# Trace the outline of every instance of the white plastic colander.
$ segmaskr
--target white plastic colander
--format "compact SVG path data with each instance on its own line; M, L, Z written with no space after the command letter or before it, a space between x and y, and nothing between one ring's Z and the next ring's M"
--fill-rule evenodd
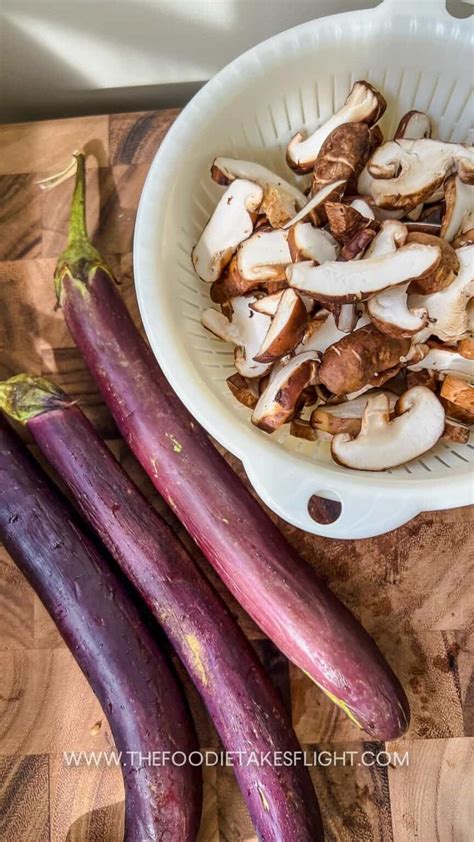
M421 511L467 505L473 499L473 444L459 445L441 441L429 454L400 468L382 473L361 473L334 465L326 442L309 443L289 436L287 426L270 436L250 425L250 412L235 401L224 381L233 371L233 349L208 333L200 324L201 311L209 305L209 287L197 278L190 259L191 250L223 191L210 180L209 168L216 155L259 161L291 180L284 153L288 140L302 127L311 132L341 105L355 80L366 79L381 89L389 104L381 125L389 138L402 114L413 108L429 112L438 138L473 143L473 20L452 19L441 0L386 0L375 9L341 14L304 24L265 41L228 65L195 96L172 126L154 159L142 194L135 231L134 260L136 284L141 315L151 346L167 378L185 405L216 440L242 460L251 483L264 502L282 518L306 531L335 538L359 538L377 535L401 525ZM327 526L315 522L308 513L308 500L314 493L342 501L340 518Z

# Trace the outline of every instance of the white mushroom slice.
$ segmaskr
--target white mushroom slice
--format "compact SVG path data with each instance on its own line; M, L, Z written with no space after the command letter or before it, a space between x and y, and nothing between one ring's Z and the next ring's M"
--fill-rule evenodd
M381 332L391 336L409 337L419 333L428 324L428 312L426 307L410 307L407 292L409 284L405 284L388 289L368 300L367 305L367 311L371 320Z
M275 187L284 194L290 197L298 209L304 206L307 201L305 194L298 188L264 166L254 162L222 157L217 157L214 161L211 170L213 180L220 184L226 185L237 179L246 179L259 185L264 190L269 186Z
M284 290L280 291L257 299L254 304L250 305L252 309L258 312L271 317L275 316L279 303L284 292ZM314 300L306 296L300 295L300 298L303 302L308 313L312 311L315 305Z
M359 180L359 192L363 188L368 190L376 205L390 209L411 209L431 196L443 183L448 174L455 168L463 181L471 181L474 177L474 147L428 139L402 139L395 141L389 141L376 149L366 167L371 178L370 184Z
M255 300L251 307L254 311L274 318L284 290L281 291L264 296Z
M469 212L464 218L460 229L456 237L452 242L453 247L457 249L466 245L474 243L474 212Z
M422 342L432 335L447 343L453 343L466 338L469 334L468 303L474 296L474 245L469 245L455 251L460 261L460 269L454 281L446 288L429 295L423 295L413 294L409 296L409 306L420 307L427 309L430 323L416 339Z
M363 216L374 221L375 215L369 204L363 199L359 198L356 198L351 201L350 206Z
M288 244L293 262L305 260L311 260L319 264L329 261L336 261L339 251L339 247L337 242L330 233L319 228L315 228L312 224L300 221L288 229Z
M309 172L312 168L324 141L336 128L346 123L355 123L364 122L370 124L374 124L384 112L386 105L384 98L368 83L364 81L357 81L353 86L343 106L321 126L305 140L300 132L294 136L287 147L287 159L289 166L299 172Z
M317 314L309 323L305 334L296 352L299 353L303 351L315 350L322 353L330 346L334 344L344 337L346 333L338 328L333 314L326 310L321 310ZM360 327L364 326L370 322L366 315L361 315L355 326Z
M442 438L456 443L467 444L470 438L470 428L467 426L451 419L452 420L446 420Z
M469 382L474 382L474 360L467 359L455 351L446 350L437 348L432 348L422 359L409 365L408 368L414 371L425 369L436 372L442 376L451 375L455 375L458 379L463 379Z
M331 405L327 404L314 410L311 416L311 426L334 435L341 432L346 432L356 436L360 431L362 418L369 399L381 394L386 395L389 402L389 412L392 412L397 401L397 395L388 391L373 390L351 400L345 400L338 404Z
M335 320L338 330L344 333L349 333L353 331L358 324L361 314L361 307L354 303L347 304L343 304L339 306L339 311L335 316Z
M261 187L250 181L238 179L232 183L221 198L195 247L192 252L192 262L197 273L202 280L208 283L212 283L217 280L242 241L249 237L253 230L253 221L252 214L258 210L263 198L263 192Z
M365 253L365 259L372 257L378 257L395 252L398 248L404 244L408 235L408 229L404 224L396 220L386 220L382 223L379 231Z
M322 187L305 205L294 217L282 226L283 228L287 229L304 219L313 211L317 210L318 207L322 206L331 194L339 187L345 183L344 179L338 180Z
M239 327L227 318L223 313L212 308L205 309L201 316L201 322L203 326L221 340L237 345L241 344L242 338Z
M409 284L405 284L388 289L368 300L367 305L367 311L371 320L381 332L391 336L399 336L408 337L416 334L427 324L428 316L426 308L410 309L408 303L407 292ZM406 226L395 220L388 220L382 223L381 229L366 252L367 256L374 257L395 252L397 248L404 244L408 233Z
M244 377L260 377L267 373L270 366L254 360L268 330L270 323L269 317L253 311L250 307L256 300L255 296L248 295L232 298L230 304L232 315L230 320L223 314L211 309L205 310L201 318L202 324L220 338L237 346L234 355L236 369Z
M403 138L410 139L430 138L432 130L429 116L423 112L411 110L401 118L394 135L395 140Z
M236 257L238 274L247 281L276 281L285 279L285 269L292 262L287 240L287 232L280 229L271 230L259 230L242 243L238 248Z
M276 312L272 320L267 333L254 359L264 363L273 362L290 353L294 350L302 338L306 324L307 318L306 308L299 295L290 289L286 289L281 296Z
M268 383L260 397L252 415L252 423L267 432L272 432L288 421L294 413L297 407L298 401L305 389L316 382L319 356L317 352L312 351L295 355L288 363L276 365L270 376Z
M269 325L268 317L251 310L249 305L255 301L255 296L244 296L231 299L231 304L233 312L232 321L236 323L242 340L234 353L234 362L237 370L244 378L261 377L269 371L270 365L255 361L255 357L267 332Z
M399 399L395 407L396 418L390 420L389 402L386 395L379 395L369 399L362 419L361 430L356 439L347 433L336 434L331 443L331 453L337 463L357 470L378 471L395 467L418 457L433 447L443 434L445 422L445 412L440 402L431 390L421 385L408 390Z
M474 212L474 184L464 184L458 176L452 176L447 181L445 187L445 193L446 209L442 221L440 235L450 243L470 220Z
M347 303L353 301L364 300L384 289L414 280L429 272L440 261L440 253L438 247L413 244L403 246L393 253L358 261L338 262L328 262L318 267L310 262L293 264L287 268L286 276L290 286L320 301Z

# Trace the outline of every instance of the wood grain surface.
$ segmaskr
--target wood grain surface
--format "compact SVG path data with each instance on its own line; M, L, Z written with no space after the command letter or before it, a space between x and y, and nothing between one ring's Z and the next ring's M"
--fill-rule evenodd
M336 762L312 769L329 842L468 842L474 838L472 779L474 768L473 594L474 578L472 518L468 508L421 515L399 529L376 539L343 542L307 535L279 521L283 533L365 624L403 681L411 702L412 722L408 736L388 746L364 742L364 735L335 708L309 679L286 661L226 592L122 443L55 305L52 280L55 258L64 246L72 182L43 195L36 180L65 166L75 148L89 151L89 221L96 242L122 279L120 290L138 322L133 285L131 250L136 207L151 158L177 112L169 111L85 118L0 127L0 378L23 371L48 376L78 399L124 466L184 540L197 560L224 596L282 694L302 745L310 751L336 752ZM44 609L5 551L0 548L0 841L15 842L121 842L123 830L123 790L119 769L107 766L67 768L62 752L110 749L114 746L106 718ZM200 842L248 842L256 838L231 769L211 766L204 770L205 794ZM184 677L203 749L219 747L217 736L195 692ZM408 765L361 765L360 752L386 750L408 753ZM354 765L339 759L343 752L356 752ZM234 458L226 457L244 480L243 470Z

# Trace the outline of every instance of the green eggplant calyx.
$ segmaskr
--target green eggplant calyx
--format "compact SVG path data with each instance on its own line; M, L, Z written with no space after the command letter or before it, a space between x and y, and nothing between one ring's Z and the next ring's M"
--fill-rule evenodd
M0 409L12 419L24 425L32 419L40 415L58 408L64 408L72 403L63 391L44 378L24 374L20 374L0 383Z
M88 234L86 220L86 192L85 157L83 153L75 154L76 162L76 177L70 215L68 239L68 245L58 259L54 277L57 300L60 304L63 279L67 273L73 278L87 285L91 270L95 266L106 266L99 252L92 244Z

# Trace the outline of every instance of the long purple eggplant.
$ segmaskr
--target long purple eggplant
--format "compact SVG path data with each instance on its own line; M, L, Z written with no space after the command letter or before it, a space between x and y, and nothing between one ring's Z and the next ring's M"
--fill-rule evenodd
M236 774L260 838L266 842L316 842L323 837L319 810L308 770L302 765L280 766L274 752L296 752L300 750L295 734L279 699L251 646L221 600L178 539L146 500L115 459L77 406L62 392L43 379L20 375L0 385L0 406L17 421L24 423L43 453L72 493L82 513L142 596L161 625L200 693L227 750L234 753ZM251 752L258 758L269 752L269 762L259 766L252 763Z
M108 718L118 752L122 752L125 789L125 837L128 842L195 841L198 831L201 811L202 789L200 770L190 765L141 765L133 752L162 751L189 753L197 748L197 739L187 705L174 675L122 581L82 531L68 504L29 455L24 445L0 416L0 539L49 612L99 700Z
M57 295L68 326L115 419L120 432L162 496L167 501L234 596L271 640L367 733L378 739L396 739L406 730L409 720L409 704L401 685L369 634L291 547L175 395L146 343L141 337L116 290L112 273L88 238L85 220L85 156L78 155L68 246L59 259L55 277Z

